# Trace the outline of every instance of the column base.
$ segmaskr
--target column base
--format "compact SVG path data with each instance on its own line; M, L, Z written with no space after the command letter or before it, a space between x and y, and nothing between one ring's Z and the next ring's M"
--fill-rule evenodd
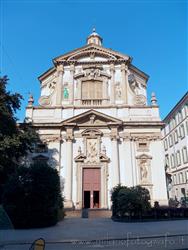
M66 200L65 202L64 200L64 206L65 210L67 208L73 208L73 202L71 201Z

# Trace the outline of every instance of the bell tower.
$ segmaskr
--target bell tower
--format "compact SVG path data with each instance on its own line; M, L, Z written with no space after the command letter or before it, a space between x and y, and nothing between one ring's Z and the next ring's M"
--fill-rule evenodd
M101 46L102 46L102 40L103 40L98 33L97 34L95 29L94 27L92 33L88 36L87 40L87 44L95 44Z

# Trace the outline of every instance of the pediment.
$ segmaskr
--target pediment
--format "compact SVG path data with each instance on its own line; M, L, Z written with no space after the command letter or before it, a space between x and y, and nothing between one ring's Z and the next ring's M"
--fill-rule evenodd
M99 156L100 162L109 162L110 160L106 155L101 153Z
M118 119L95 110L90 110L83 113L70 118L62 122L62 126L82 126L91 127L116 125L120 125L122 124L122 120Z
M120 59L124 60L128 60L132 59L130 57L126 55L115 51L110 49L104 48L104 47L93 44L90 44L83 47L77 49L65 54L60 56L53 59L53 62L56 63L64 61L65 61L69 62L77 60L76 61L82 60L83 62L85 57L87 61L89 57L90 58L92 59L93 56L99 58L99 60L104 61L104 59L109 60L116 60Z
M82 154L80 154L74 158L75 162L85 162L83 161L87 158L86 157L85 155L81 153Z
M152 156L151 156L147 154L142 154L137 156L136 155L136 159L152 159Z

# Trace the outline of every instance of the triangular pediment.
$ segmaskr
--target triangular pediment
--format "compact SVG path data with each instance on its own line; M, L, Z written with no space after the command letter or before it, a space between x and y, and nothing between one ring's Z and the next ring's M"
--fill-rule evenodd
M125 60L130 60L131 58L127 55L117 52L113 50L102 47L95 44L90 44L72 51L60 56L53 59L53 62L56 63L64 61L73 61L78 60L82 58L92 57L93 56L98 57L105 58L108 60L116 60L120 59Z
M122 120L118 119L95 110L90 110L85 112L70 118L62 122L62 125L66 126L70 125L79 126L93 127L98 126L103 126L116 125L120 125L122 124Z

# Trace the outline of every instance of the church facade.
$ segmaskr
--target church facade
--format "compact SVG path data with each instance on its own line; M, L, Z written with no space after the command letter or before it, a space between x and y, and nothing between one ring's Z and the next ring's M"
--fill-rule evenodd
M159 114L159 109L155 95L152 95L150 104L147 100L147 86L148 76L133 65L131 57L102 46L102 38L93 30L92 34L87 38L87 45L53 59L53 67L39 77L41 92L38 106L33 106L33 96L30 97L26 111L26 116L33 124L39 133L42 143L33 155L33 159L39 159L47 160L49 164L58 169L63 185L63 194L65 198L65 207L86 208L111 208L110 198L112 188L120 183L127 186L141 185L149 190L152 202L157 201L161 204L167 204L167 198L163 148L161 133L162 124Z

